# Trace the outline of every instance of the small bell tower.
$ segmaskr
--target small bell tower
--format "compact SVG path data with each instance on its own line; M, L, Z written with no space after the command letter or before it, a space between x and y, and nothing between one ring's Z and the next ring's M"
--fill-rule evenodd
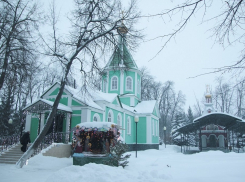
M101 84L102 92L107 93L114 93L118 94L118 96L121 102L122 103L129 106L136 106L141 100L141 79L142 73L138 68L128 48L126 39L127 37L128 29L122 21L117 30L118 36L118 42L112 55L103 70L102 75L102 82Z
M206 115L204 114L208 114L214 112L213 104L212 101L212 97L211 90L209 85L206 85L205 101L204 105L205 107L203 114Z

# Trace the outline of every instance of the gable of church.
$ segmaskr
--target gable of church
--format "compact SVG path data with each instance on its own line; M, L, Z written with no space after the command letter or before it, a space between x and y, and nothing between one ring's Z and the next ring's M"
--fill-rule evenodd
M112 102L112 104L117 105L119 105L117 98L113 100L115 101Z
M59 87L57 88L50 94L49 95L49 96L58 95L58 93L60 89ZM62 95L67 95L65 91L63 91Z
M82 103L77 101L73 99L72 100L71 105L74 106L84 106L84 104L82 104Z
M65 105L68 106L68 98L66 97L62 97L59 102L60 103ZM54 102L55 100L55 98L48 98L47 100Z

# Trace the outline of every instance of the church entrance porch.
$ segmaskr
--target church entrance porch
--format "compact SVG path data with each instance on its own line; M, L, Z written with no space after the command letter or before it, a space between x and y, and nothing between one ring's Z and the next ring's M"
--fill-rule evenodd
M202 135L201 139L202 141L202 147L203 149L207 148L212 149L221 148L225 148L225 141L226 137L222 134L221 136L221 134L217 136L216 134L211 134L209 135Z
M219 145L217 145L217 142L218 144L217 139L215 135L210 135L208 140L207 143L207 147L214 148L215 148Z

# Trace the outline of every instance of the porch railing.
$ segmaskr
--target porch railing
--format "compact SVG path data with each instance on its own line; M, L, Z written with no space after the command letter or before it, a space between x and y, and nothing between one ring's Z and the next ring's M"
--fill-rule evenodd
M69 142L70 132L58 132L54 133L51 133L45 136L41 143L39 145L37 149L35 149L33 156L38 154L44 149L48 147L53 143L63 143L68 144Z
M59 132L55 133L51 133L45 136L41 143L39 145L37 149L35 149L34 155L38 154L39 153L44 149L51 145L53 143L68 143L70 138L70 132ZM20 142L20 135L14 134L15 135L7 136L0 136L0 154L8 150L17 144L21 143Z
M7 136L0 136L0 154L8 150L15 145L19 143L20 137L20 135L14 134L15 135Z

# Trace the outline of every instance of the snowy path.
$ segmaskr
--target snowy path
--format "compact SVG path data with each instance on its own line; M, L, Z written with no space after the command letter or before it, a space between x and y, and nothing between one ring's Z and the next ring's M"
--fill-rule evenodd
M245 182L245 153L225 153L218 151L212 151L189 155L184 155L179 152L179 147L173 146L167 146L166 150L164 146L160 146L160 151L154 150L138 151L138 158L135 158L135 152L132 152L131 158L129 160L129 165L124 169L120 167L117 168L103 165L89 164L82 166L72 166L72 158L61 159L52 157L46 157L39 155L29 160L28 165L23 167L22 169L18 169L13 165L7 165L0 164L0 182L15 182L19 181L28 182L45 182L43 181L56 182L92 181L109 182L157 182L167 181L176 182L202 182L206 181L213 182Z

